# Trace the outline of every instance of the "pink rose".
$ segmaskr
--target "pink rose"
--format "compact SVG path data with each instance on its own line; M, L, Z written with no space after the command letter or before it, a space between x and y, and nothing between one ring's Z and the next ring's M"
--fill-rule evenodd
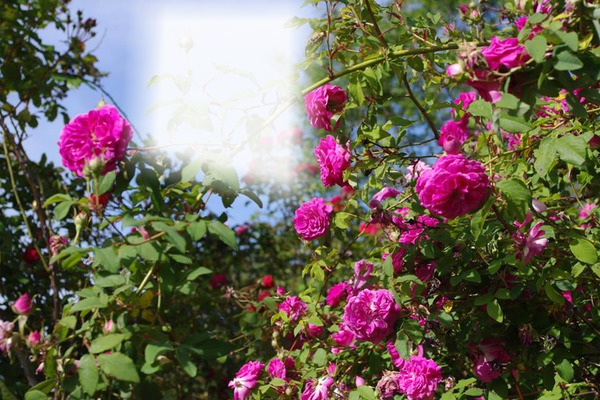
M446 69L446 73L449 77L454 78L458 76L464 72L462 65L458 63L457 63L449 65Z
M478 93L482 98L484 100L493 103L500 101L502 97L500 91L500 85L499 81L489 74L489 71L479 69L475 69L471 75L471 78L466 81L472 88L476 89Z
M29 346L34 347L38 345L41 341L41 334L37 331L32 331L28 336L27 341L29 345Z
M12 307L14 312L21 315L25 315L29 314L32 310L32 301L28 294L26 293L22 295L21 295L15 302Z
M509 362L511 358L502 343L501 339L495 338L489 338L481 341L477 346L470 344L471 358L473 362L475 375L483 382L488 382L500 376L502 367L500 364L504 364Z
M330 216L333 210L332 205L325 202L325 200L321 198L313 198L313 199L302 204L296 211L293 220L294 226L296 231L301 238L305 240L310 241L327 234L330 223Z
M398 196L401 192L397 189L388 187L385 187L382 189L373 196L369 203L369 205L372 209L376 209L381 207L381 203L388 198L394 198Z
M408 400L432 399L437 386L442 379L441 368L432 360L419 355L411 357L409 361L404 363L397 380L399 391L405 395Z
M324 129L328 131L334 131L339 125L339 120L332 129L331 120L334 115L342 112L345 103L348 99L347 95L344 90L340 87L328 83L308 93L305 97L305 105L310 124L317 129Z
M448 120L440 130L440 136L437 143L442 147L447 154L458 154L462 150L462 146L469 137L469 131L465 123Z
M305 385L305 389L301 395L300 400L329 400L328 389L334 382L330 376L324 376L317 380L316 382L312 379L307 380Z
M63 128L58 143L63 165L81 177L84 177L84 169L87 164L93 163L102 168L100 172L105 173L116 169L116 164L124 157L128 144L132 137L132 128L128 121L123 118L115 107L107 104L98 109L91 110L86 114L79 114Z
M350 167L351 153L345 148L338 144L334 137L328 134L327 137L320 139L319 143L314 150L314 154L318 162L321 173L321 179L325 187L330 187L336 185L343 186L345 183L343 179L343 172Z
M522 65L529 59L529 56L526 52L524 46L518 45L518 38L508 38L501 40L496 37L493 37L489 46L482 48L481 53L485 58L490 69L496 71L506 72L506 71Z
M526 264L528 264L533 256L540 255L546 247L548 242L548 238L544 237L545 231L541 229L544 221L540 221L530 229L530 231L525 235L520 231L516 231L513 235L513 239L517 257Z
M476 210L484 204L488 197L490 183L484 167L479 161L466 159L463 155L447 155L438 159L431 170L426 171L419 177L415 188L422 206L434 214L450 219L455 218Z
M340 304L342 300L343 300L347 297L350 290L350 286L345 282L339 282L330 288L327 294L326 301L330 307L334 307Z
M265 365L258 361L250 361L243 366L236 374L235 378L228 383L228 386L234 390L234 400L245 400L249 398L250 391L256 386L260 373Z
M413 180L418 178L421 174L423 172L429 169L431 169L431 166L421 161L417 161L417 162L407 166L407 171L405 174L405 179L409 182Z
M466 112L471 103L475 101L478 93L472 92L461 92L458 97L454 101L454 103L460 106L461 109L465 112L465 116L462 118L467 118L471 115ZM456 111L453 107L451 110L451 114L453 118L456 117Z
M279 310L285 312L288 317L292 320L296 321L306 313L307 307L306 303L301 300L296 296L290 296L285 299L279 306Z
M342 324L339 331L330 335L331 338L335 341L337 346L342 347L351 347L354 341L354 336L351 331L347 330Z
M400 310L391 292L385 289L374 290L364 289L355 296L349 297L343 317L343 322L347 329L352 332L357 340L362 341L370 341L374 343L378 343L387 337L393 330L394 324L399 316Z
M291 357L287 357L284 362L277 358L272 359L268 366L267 371L271 377L275 378L279 378L285 380L289 382L292 378L291 378L288 373L295 370L295 360Z

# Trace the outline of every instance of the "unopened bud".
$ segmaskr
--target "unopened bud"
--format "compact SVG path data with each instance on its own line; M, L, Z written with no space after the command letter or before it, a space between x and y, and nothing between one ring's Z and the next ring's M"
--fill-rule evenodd
M102 173L104 169L106 164L105 160L101 157L95 157L90 160L86 160L86 163L83 169L83 176L87 179L91 179L99 177Z

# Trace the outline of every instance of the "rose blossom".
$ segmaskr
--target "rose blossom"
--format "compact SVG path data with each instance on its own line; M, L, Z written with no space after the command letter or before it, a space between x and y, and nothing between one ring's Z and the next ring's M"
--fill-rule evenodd
M301 300L296 296L288 296L279 306L279 310L285 312L288 317L293 320L297 320L307 311L307 307L306 303Z
M471 351L471 357L474 364L474 371L476 376L483 382L489 382L501 375L501 371L498 365L510 362L510 356L502 344L501 339L495 338L489 338L483 340L476 346L469 344L469 347Z
M63 165L81 177L84 176L84 167L91 162L98 163L103 166L101 172L105 173L116 169L117 164L125 154L128 144L132 137L132 128L128 121L121 117L118 111L114 106L106 104L100 108L92 110L85 114L78 115L63 128L58 143Z
M328 83L312 91L305 96L305 105L310 124L317 129L324 129L330 132L338 128L339 120L332 129L331 123L331 119L334 115L343 112L344 104L348 99L347 95L344 90L340 87Z
M310 241L320 237L326 235L328 231L330 223L330 216L333 210L332 205L325 202L325 200L321 198L313 198L313 199L302 204L295 212L295 216L293 219L294 226L296 231L301 238L305 240Z
M305 389L301 395L300 400L329 400L328 389L334 382L330 376L325 376L318 379L315 385L314 380L307 380L306 382Z
M268 366L267 371L271 377L276 378L282 379L288 382L292 379L289 375L293 371L295 370L295 360L291 357L287 357L284 362L277 358L272 359Z
M369 203L369 205L372 209L376 209L380 208L383 201L388 198L394 198L398 196L401 192L394 188L389 187L385 187L382 189L373 196Z
M529 57L525 50L525 47L518 44L518 38L508 38L501 40L496 37L493 37L489 46L485 47L481 50L481 53L485 58L490 69L496 71L504 71L509 70L519 66L525 63Z
M438 145L442 147L447 154L456 154L460 153L462 146L467 140L469 137L469 131L465 123L449 120L440 128L440 136L438 140Z
M415 188L422 206L434 214L451 219L464 215L477 209L487 200L489 193L489 179L485 172L485 167L477 160L467 160L464 156L460 155L447 155L438 159L431 170L424 171L417 181Z
M21 315L26 315L30 313L32 309L32 303L31 299L27 293L21 295L15 302L12 307L14 312Z
M437 386L442 379L441 368L432 360L419 355L415 356L411 356L410 360L404 364L397 379L397 383L399 391L404 394L410 400L432 399Z
M411 181L418 178L424 171L431 169L431 166L419 160L419 161L408 166L407 167L407 171L405 174L405 179L410 182Z
M516 257L522 260L525 264L529 263L532 257L541 254L546 247L548 242L548 238L544 237L545 231L541 229L544 221L540 221L535 225L534 225L526 235L519 231L515 232L513 235L514 244L516 249Z
M314 149L314 154L319 165L321 178L324 186L329 187L336 185L344 186L343 174L350 166L351 153L337 142L333 136L328 135L324 138L321 138L318 145Z
M330 307L334 307L340 304L342 300L343 300L347 297L350 290L350 285L345 282L339 282L331 287L327 293L326 302Z
M228 383L228 386L234 390L234 400L247 400L249 393L256 385L260 373L265 365L258 361L251 361L242 366L241 369L236 374L235 378Z
M391 292L385 289L374 290L364 289L355 296L349 297L343 317L343 322L347 329L351 331L357 340L362 341L370 341L374 343L378 343L391 333L395 322L399 316L400 310Z
M12 322L0 320L0 351L4 352L8 352L8 351L12 345L12 340L14 325Z
M461 92L458 97L454 101L454 103L460 106L460 107L465 113L464 117L461 118L461 121L465 121L471 115L467 111L470 104L476 100L477 93L473 92ZM451 114L453 118L456 117L456 111L453 107L451 110Z

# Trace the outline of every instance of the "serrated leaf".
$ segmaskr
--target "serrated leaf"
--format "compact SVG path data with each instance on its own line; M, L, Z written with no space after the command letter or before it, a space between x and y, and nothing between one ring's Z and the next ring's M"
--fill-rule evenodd
M491 119L492 115L492 107L490 103L484 100L480 99L471 103L468 108L467 112L474 116L478 116L483 117L487 119Z
M68 215L72 202L70 201L65 201L63 202L58 204L54 209L54 218L59 221L63 219Z
M499 121L500 128L508 132L513 133L524 133L529 131L532 129L532 125L520 116L516 116L505 113L501 113Z
M577 166L581 166L585 162L586 152L588 145L584 138L580 136L568 135L556 139L556 149L560 159L570 164Z
M497 187L500 191L507 202L510 213L517 216L520 221L524 220L529 209L532 199L531 192L523 182L516 178L513 179L501 181L497 183Z
M568 50L564 50L557 55L555 65L554 63L554 68L559 71L571 71L580 69L584 66L583 62L574 54Z
M48 198L43 204L43 206L45 209L48 205L59 202L72 202L72 197L68 194L61 193L57 193Z
M229 228L222 223L218 221L212 221L208 226L208 231L213 234L217 235L217 236L222 242L226 244L233 249L236 250L238 245L235 233Z
M537 64L542 63L544 60L547 47L547 40L541 35L535 35L532 39L525 42L524 44L527 51Z
M96 267L100 266L103 269L109 272L114 273L118 272L120 266L119 259L113 247L107 247L103 248L98 248L94 249L94 261L93 266Z
M113 187L116 177L116 173L115 171L111 171L101 177L99 185L99 195L101 195L111 190Z
M70 309L70 313L81 311L89 310L99 308L104 308L107 306L107 302L103 299L99 297L89 297L79 301Z
M205 221L198 221L196 222L192 222L188 225L187 230L187 231L190 236L192 240L197 241L203 238L206 233L207 229L207 226Z
M573 254L579 261L592 265L598 262L598 256L597 251L595 247L589 240L582 238L575 238L569 245L570 249Z
M111 275L105 277L99 276L95 276L94 279L94 283L96 286L103 287L112 287L124 285L126 283L126 279L124 276L120 275Z
M568 360L564 359L563 359L561 363L557 364L556 365L556 370L561 378L565 380L566 382L570 382L573 380L574 376L574 370L571 364Z
M341 229L346 229L350 227L350 223L349 221L352 216L353 218L353 215L349 213L345 212L339 212L335 214L333 221L335 226Z
M190 358L190 349L186 346L181 346L176 349L175 354L176 352L176 357L184 371L188 375L193 378L197 375L197 367L194 362Z
M194 280L200 276L208 274L211 274L213 271L205 267L201 266L189 273L186 279L190 281Z
M182 170L181 175L181 182L184 182L183 183L192 181L197 176L200 171L202 166L202 162L200 161L194 161L185 166Z
M98 356L98 362L102 370L105 374L118 380L136 383L139 383L140 379L135 365L129 357L121 353L110 353L108 354L102 354Z
M543 177L547 176L551 169L556 157L556 139L551 137L547 137L542 139L540 143L539 148L534 151L535 158L534 167L537 173Z
M110 335L102 336L98 337L92 341L89 351L94 354L102 353L108 350L112 349L122 343L125 337L125 334L108 334Z
M77 368L80 383L85 393L91 396L95 393L98 385L99 377L98 369L97 367L95 358L92 355L86 354L80 358L80 362Z

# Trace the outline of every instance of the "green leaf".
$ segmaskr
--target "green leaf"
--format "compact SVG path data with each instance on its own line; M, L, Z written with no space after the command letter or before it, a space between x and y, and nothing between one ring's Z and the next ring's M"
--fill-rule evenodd
M579 69L584 66L583 62L574 54L568 50L564 50L557 55L555 65L554 63L554 68L559 71L571 71Z
M500 128L508 132L515 133L524 133L529 131L532 129L532 125L527 122L522 117L513 115L503 112L500 116L499 122Z
M152 222L152 226L156 231L161 232L166 232L166 239L178 250L182 253L186 253L186 246L187 244L185 239L179 233L177 229L172 226L170 226L163 222Z
M121 275L110 275L105 277L99 276L94 276L94 282L95 286L104 287L112 287L121 286L126 283L126 278Z
M577 166L581 166L585 162L586 152L588 145L586 140L582 136L567 135L556 139L556 149L560 159L570 164Z
M486 305L494 299L494 295L491 293L485 293L487 294L477 295L474 301L474 305L478 306L482 305Z
M141 382L137 372L136 367L132 360L127 356L121 353L110 353L108 354L102 354L98 356L98 362L102 370L105 374L118 380L136 383Z
M105 270L109 272L114 273L118 272L120 265L119 259L113 247L107 247L103 248L98 248L94 249L94 261L93 266L96 267L101 266Z
M175 354L176 352L176 357L183 369L189 376L193 378L197 375L197 367L194 362L190 358L190 349L186 346L181 346L176 349Z
M59 221L63 219L67 216L69 211L72 204L72 202L70 201L65 201L63 202L58 204L54 209L54 218Z
M150 262L157 262L160 256L160 254L153 242L148 242L141 245L136 246L137 254L143 259Z
M341 229L345 229L349 228L351 224L350 224L349 220L353 217L353 214L345 212L339 212L335 214L334 219L333 221L335 226Z
M550 282L548 282L544 285L544 289L547 296L551 301L560 305L564 304L566 300L565 299L553 286Z
M492 107L490 103L484 100L480 99L471 103L468 108L467 112L474 116L478 116L483 117L487 119L492 119Z
M202 161L194 161L185 166L182 170L181 175L181 182L186 183L184 182L189 182L194 179L200 171L202 166Z
M80 358L80 363L77 368L80 383L85 393L91 396L95 393L97 388L99 379L99 375L95 359L92 355L86 354Z
M598 256L597 251L595 247L589 240L582 238L575 238L570 244L569 246L574 256L580 261L591 265L595 264L598 260Z
M312 359L313 363L318 366L323 366L326 364L327 360L327 352L322 348L318 348L314 353Z
M57 380L58 379L49 379L42 382L41 382L34 386L29 389L29 391L33 391L36 390L44 393L47 394L56 386Z
M116 177L116 173L115 171L111 171L106 174L102 176L99 185L99 195L101 195L111 190L113 187Z
M357 388L357 391L360 395L362 399L369 400L376 400L376 397L374 389L370 386L366 385L364 385Z
M48 205L59 202L71 202L73 201L72 197L68 194L61 193L57 193L48 198L43 204L43 206L45 209Z
M162 343L158 344L148 344L145 349L145 360L147 364L152 364L156 361L157 357L166 353L173 350L173 347L168 343Z
M362 88L361 82L357 74L350 76L348 87L348 91L351 97L357 105L361 105L365 101L365 97Z
M514 177L513 179L501 181L497 183L497 187L505 198L508 204L508 209L510 213L517 216L518 220L524 220L532 200L531 192L522 181Z
M203 238L206 233L207 229L207 226L205 221L198 221L196 222L192 222L188 225L187 230L192 240L197 241Z
M249 198L256 203L258 207L262 209L263 207L263 203L259 196L257 195L253 192L249 190L245 189L241 189L240 191L239 189L239 193Z
M70 313L81 311L89 310L99 308L104 308L107 306L107 302L103 298L97 297L89 297L91 298L86 298L79 301L70 309Z
M503 312L501 307L499 303L495 298L494 300L487 304L486 309L488 315L493 319L499 323L503 323Z
M217 235L221 241L231 247L232 249L237 250L238 245L237 244L237 240L234 232L229 228L222 223L218 221L212 221L208 226L208 231L213 234Z
M200 276L208 274L211 274L213 271L205 267L201 266L190 272L186 279L190 281L194 280Z
M556 139L551 137L547 137L542 139L540 143L539 148L534 151L535 158L534 167L537 173L543 177L547 177L555 161L556 155Z
M125 337L125 334L108 334L110 335L102 336L98 337L92 341L89 351L94 354L102 353L108 350L112 349L122 343Z
M565 359L564 358L560 364L556 364L556 370L561 378L565 380L566 382L570 382L573 380L574 376L574 370L571 364L568 360Z
M29 390L29 391L25 393L25 395L24 399L27 400L47 400L48 396L44 393L38 390Z
M536 35L532 39L525 42L524 44L527 51L537 64L542 63L544 60L547 47L547 40L541 35Z

